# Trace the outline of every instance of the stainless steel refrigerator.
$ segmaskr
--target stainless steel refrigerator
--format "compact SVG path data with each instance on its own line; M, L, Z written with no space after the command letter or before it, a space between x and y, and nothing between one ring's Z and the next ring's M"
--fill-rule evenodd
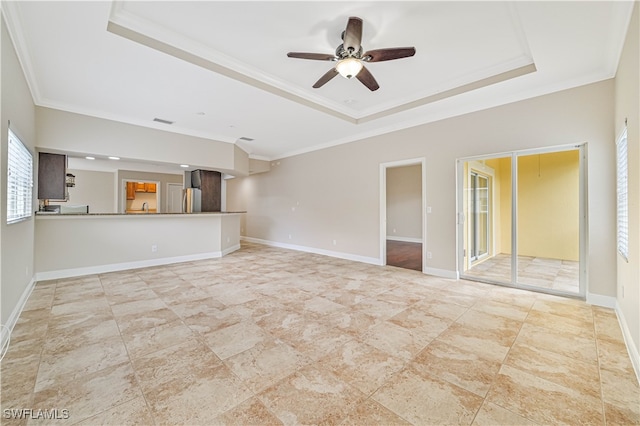
M200 189L194 188L188 188L183 190L183 213L192 213L201 212L202 208L202 194Z

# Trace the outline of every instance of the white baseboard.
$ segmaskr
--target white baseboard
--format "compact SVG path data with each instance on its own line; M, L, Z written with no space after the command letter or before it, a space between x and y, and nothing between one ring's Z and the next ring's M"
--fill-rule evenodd
M619 305L616 300L615 309L624 339L632 364L634 370L638 381L640 384L640 352L638 348L634 343L631 333L627 325L627 322L621 309Z
M294 250L304 252L323 255L342 259L377 265L382 265L381 259L352 254L304 246L282 243L266 240L250 237L241 237L241 240L269 246Z
M224 252L220 251L173 257L162 258L120 263L69 269L41 272L36 274L37 281L66 278L119 271L131 269L136 269L148 267L200 260L219 258L240 248L240 245L227 248Z
M424 274L450 279L454 279L456 280L460 278L458 272L456 271L442 269L427 267L423 268L423 273Z
M36 281L35 277L33 277L21 295L21 296L11 314L7 320L6 324L4 324L6 328L2 327L0 334L0 348L4 348L8 342L10 337L10 334L15 326L30 295L35 287Z
M422 239L420 238L409 237L391 236L387 236L386 238L387 240L403 242L420 243L422 243Z
M589 304L598 306L612 309L616 309L617 301L615 297L611 296L607 296L591 293L587 293L586 298L586 302Z
M225 256L231 253L240 249L241 247L240 243L223 250L221 253L222 256Z

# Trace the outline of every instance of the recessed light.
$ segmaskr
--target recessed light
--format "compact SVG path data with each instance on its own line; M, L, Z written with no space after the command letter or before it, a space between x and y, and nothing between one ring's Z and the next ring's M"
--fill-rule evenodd
M95 160L95 157L90 156L86 156L85 159L90 160Z
M120 160L120 157L112 156L107 157L112 160Z
M180 167L185 168L191 167L189 165L185 164L181 164Z

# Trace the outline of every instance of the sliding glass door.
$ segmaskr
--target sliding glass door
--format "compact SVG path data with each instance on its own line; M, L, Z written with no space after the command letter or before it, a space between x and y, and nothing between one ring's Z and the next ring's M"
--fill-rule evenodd
M460 275L464 278L537 290L555 294L584 296L582 273L584 269L584 182L583 147L572 146L553 149L516 152L501 156L478 157L458 161L459 245Z

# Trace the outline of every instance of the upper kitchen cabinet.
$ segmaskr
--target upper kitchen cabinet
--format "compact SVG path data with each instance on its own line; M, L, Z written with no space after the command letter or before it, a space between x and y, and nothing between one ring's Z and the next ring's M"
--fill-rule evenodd
M66 155L46 153L39 153L38 172L38 199L45 200L66 200L66 175L67 159Z
M135 182L126 182L126 199L129 200L134 200L135 198L135 194L137 187L137 183Z
M131 182L132 186L136 187L135 188L135 192L157 193L157 186L155 183L143 182Z
M217 171L200 170L196 170L191 173L191 187L201 189L201 212L217 212L221 211L221 173Z

